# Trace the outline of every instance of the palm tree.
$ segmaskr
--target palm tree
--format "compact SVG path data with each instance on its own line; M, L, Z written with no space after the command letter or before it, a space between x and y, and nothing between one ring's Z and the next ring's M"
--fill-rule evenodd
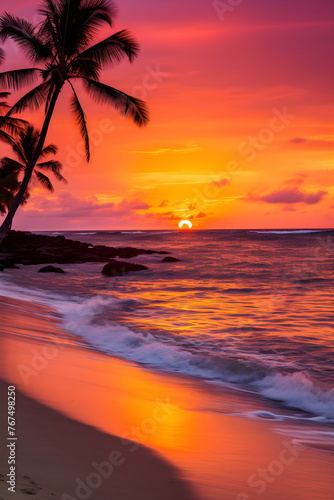
M11 144L18 161L11 158L5 157L0 160L0 212L4 214L10 211L16 195L20 188L21 184L21 175L25 176L26 169L35 153L39 142L40 132L31 125L27 124L25 128L19 131L16 138L16 141ZM35 179L47 189L52 192L55 190L50 179L43 171L51 171L57 180L62 181L66 181L61 172L63 166L60 162L53 159L46 160L50 154L56 154L58 149L55 145L51 144L42 149L37 161L44 160L37 163L33 172L33 176L20 202L20 205L25 204L30 196L29 189L32 180Z
M26 190L35 165L42 150L50 122L57 100L64 85L68 83L72 90L71 106L85 143L86 159L90 159L89 140L85 115L73 84L80 80L88 94L97 102L111 105L125 116L131 117L138 126L144 126L148 121L148 111L144 102L100 81L101 72L103 68L117 63L126 57L132 62L139 52L138 44L127 30L120 31L97 43L91 45L98 28L107 24L111 27L116 14L114 3L109 0L42 0L39 12L43 20L36 26L24 19L16 17L6 12L0 19L0 40L5 41L10 37L22 48L31 61L38 66L0 73L0 84L6 88L20 89L24 85L31 84L39 78L42 82L20 98L7 114L8 118L13 112L21 112L27 108L35 110L45 103L45 118L35 152L27 166L22 184L10 210L0 230L0 243L10 225Z

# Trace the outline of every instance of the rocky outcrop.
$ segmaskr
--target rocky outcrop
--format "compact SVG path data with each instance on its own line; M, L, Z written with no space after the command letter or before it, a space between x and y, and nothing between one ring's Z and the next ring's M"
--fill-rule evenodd
M164 258L160 261L164 263L173 262L182 262L179 259L169 256Z
M129 272L135 271L148 270L149 268L143 265L122 261L118 261L114 260L104 266L101 272L106 276L115 277L123 275Z
M65 272L63 269L49 265L38 270L39 273L55 273L64 274Z
M131 258L144 254L167 254L168 252L125 247L117 248L99 245L94 246L90 244L68 239L60 235L55 237L51 236L33 234L25 232L14 231L7 234L0 247L0 259L6 261L6 265L2 264L3 268L12 267L17 264L31 265L64 264L71 264L89 262L107 262L116 257L127 259Z

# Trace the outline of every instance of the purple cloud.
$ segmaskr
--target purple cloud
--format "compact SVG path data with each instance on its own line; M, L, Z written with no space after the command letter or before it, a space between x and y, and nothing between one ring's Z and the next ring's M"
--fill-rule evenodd
M145 202L142 201L138 199L127 201L129 200L124 199L119 205L119 207L120 207L132 210L141 210L150 208L151 206Z
M257 195L249 192L248 196L243 200L253 202L260 201L273 204L294 204L298 203L313 204L319 203L328 192L324 190L320 190L316 192L312 193L306 193L302 191L297 187L292 188L284 188L262 195Z
M304 143L308 140L307 139L298 137L296 137L292 139L291 138L290 143L298 144L303 143Z

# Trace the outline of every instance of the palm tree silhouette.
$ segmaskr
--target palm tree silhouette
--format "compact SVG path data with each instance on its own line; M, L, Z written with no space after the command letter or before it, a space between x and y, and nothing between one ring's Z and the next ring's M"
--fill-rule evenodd
M21 184L21 176L24 175L31 159L35 153L39 142L40 132L31 125L28 124L17 133L16 140L12 144L12 148L17 157L18 161L9 157L5 157L0 160L0 212L4 214L11 209L16 195L20 188ZM53 192L54 188L50 179L43 171L51 171L57 180L66 182L66 179L61 175L62 164L54 159L45 159L51 154L55 155L59 149L55 145L51 144L43 148L37 160L45 160L36 163L33 173L33 175L20 203L22 205L26 203L30 195L29 190L29 186L34 178L48 190Z
M19 89L40 79L40 83L17 101L7 114L7 119L13 112L21 112L27 108L35 110L45 103L45 117L36 149L26 168L23 181L4 222L0 229L0 243L10 226L26 190L35 165L42 150L54 109L63 86L68 83L72 90L71 106L85 143L86 159L90 159L89 140L85 115L73 84L79 80L82 82L87 93L97 102L111 105L125 116L131 117L138 126L144 126L148 121L148 111L144 102L117 89L100 82L101 71L105 67L116 64L126 57L132 62L139 52L138 44L127 30L122 30L95 44L90 45L99 27L106 25L112 26L116 11L114 3L108 0L42 0L39 12L43 20L36 26L24 19L14 16L7 12L0 17L0 40L5 41L10 38L17 43L31 61L39 67L20 69L0 73L0 84L5 88Z

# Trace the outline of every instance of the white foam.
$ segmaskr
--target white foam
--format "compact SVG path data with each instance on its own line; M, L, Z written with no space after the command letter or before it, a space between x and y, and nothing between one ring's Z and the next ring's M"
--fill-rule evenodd
M74 232L70 234L74 235L95 235L98 233L94 232Z
M257 387L262 395L270 399L280 401L289 407L298 408L316 415L324 416L329 420L334 421L334 389L328 390L323 390L316 386L314 384L305 373L299 372L286 375L278 373L273 375L269 375L251 384Z

